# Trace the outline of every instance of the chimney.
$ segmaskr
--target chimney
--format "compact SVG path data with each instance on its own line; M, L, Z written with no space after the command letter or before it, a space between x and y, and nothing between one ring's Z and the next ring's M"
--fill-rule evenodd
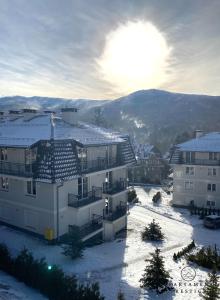
M199 138L204 135L204 131L202 130L196 130L195 133L195 138Z
M61 109L62 117L63 121L69 124L73 125L77 125L78 117L77 113L78 109L76 108L63 108Z
M38 111L37 109L29 109L26 108L22 110L24 118L25 121L29 121L30 120L36 116Z

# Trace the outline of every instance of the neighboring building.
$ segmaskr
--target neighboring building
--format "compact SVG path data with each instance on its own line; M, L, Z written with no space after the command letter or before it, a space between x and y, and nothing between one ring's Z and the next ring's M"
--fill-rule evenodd
M127 167L136 161L128 138L123 138L119 135L103 129L77 122L77 109L71 108L64 108L58 118L47 111L41 113L33 109L26 109L22 111L12 111L0 115L0 221L45 237L49 239L57 239L70 231L72 225L79 226L83 241L101 234L105 240L111 240L117 232L126 227L127 213Z
M168 172L169 168L168 165L157 148L152 145L148 144L143 144L133 143L133 146L137 162L137 164L129 168L129 181L133 183L160 183L163 179L167 177Z
M220 208L220 133L216 132L203 135L202 131L197 131L197 138L191 140L176 146L172 154L170 162L173 165L174 171L173 175L174 181L173 204L179 206L189 206L194 205L198 207L211 208Z

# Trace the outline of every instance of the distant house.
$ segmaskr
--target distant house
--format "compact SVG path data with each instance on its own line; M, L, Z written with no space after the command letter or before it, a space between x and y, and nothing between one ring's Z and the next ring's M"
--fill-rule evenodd
M150 144L141 144L134 142L133 144L133 148L136 156L137 164L129 168L129 179L130 181L136 183L159 183L167 176L168 166L166 162L163 158L159 150L154 146Z
M77 108L64 108L57 116L49 111L42 112L32 109L25 109L21 111L2 112L0 122L0 222L31 232L50 240L56 240L71 230L72 226L78 227L84 241L100 235L105 240L111 240L119 230L126 228L127 212L127 167L135 163L135 157L128 137L124 137L105 129L78 122L77 117Z
M185 206L187 207L192 205L205 208L220 208L220 133L216 132L204 134L200 131L197 131L196 138L190 140L175 147L171 157L170 162L173 166L174 171L173 176L174 181L173 204L177 206Z

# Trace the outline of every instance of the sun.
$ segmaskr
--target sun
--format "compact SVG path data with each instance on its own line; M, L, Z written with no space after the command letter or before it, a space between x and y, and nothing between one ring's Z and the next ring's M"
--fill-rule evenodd
M168 73L171 50L163 34L151 23L143 21L138 21L136 22L127 22L126 24L122 24L117 28L106 36L105 46L101 55L97 60L98 68L101 75L104 80L111 84L114 90L119 93L126 93L142 89L155 88L159 87L168 80Z

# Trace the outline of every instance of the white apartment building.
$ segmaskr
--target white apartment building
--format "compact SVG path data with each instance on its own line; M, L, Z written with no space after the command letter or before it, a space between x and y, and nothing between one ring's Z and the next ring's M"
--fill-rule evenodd
M129 138L123 138L118 134L77 121L77 108L63 108L58 116L48 111L42 112L32 109L26 109L18 111L1 112L0 117L0 222L31 232L50 240L56 240L71 230L71 226L77 225L84 241L101 234L104 240L112 240L117 232L126 227L127 217L127 167L136 162Z
M173 166L174 170L174 177L173 175L174 182L173 201L173 205L180 206L187 206L194 205L201 208L213 208L220 209L220 133L216 132L205 134L198 130L196 138L176 146L171 158L170 162Z

